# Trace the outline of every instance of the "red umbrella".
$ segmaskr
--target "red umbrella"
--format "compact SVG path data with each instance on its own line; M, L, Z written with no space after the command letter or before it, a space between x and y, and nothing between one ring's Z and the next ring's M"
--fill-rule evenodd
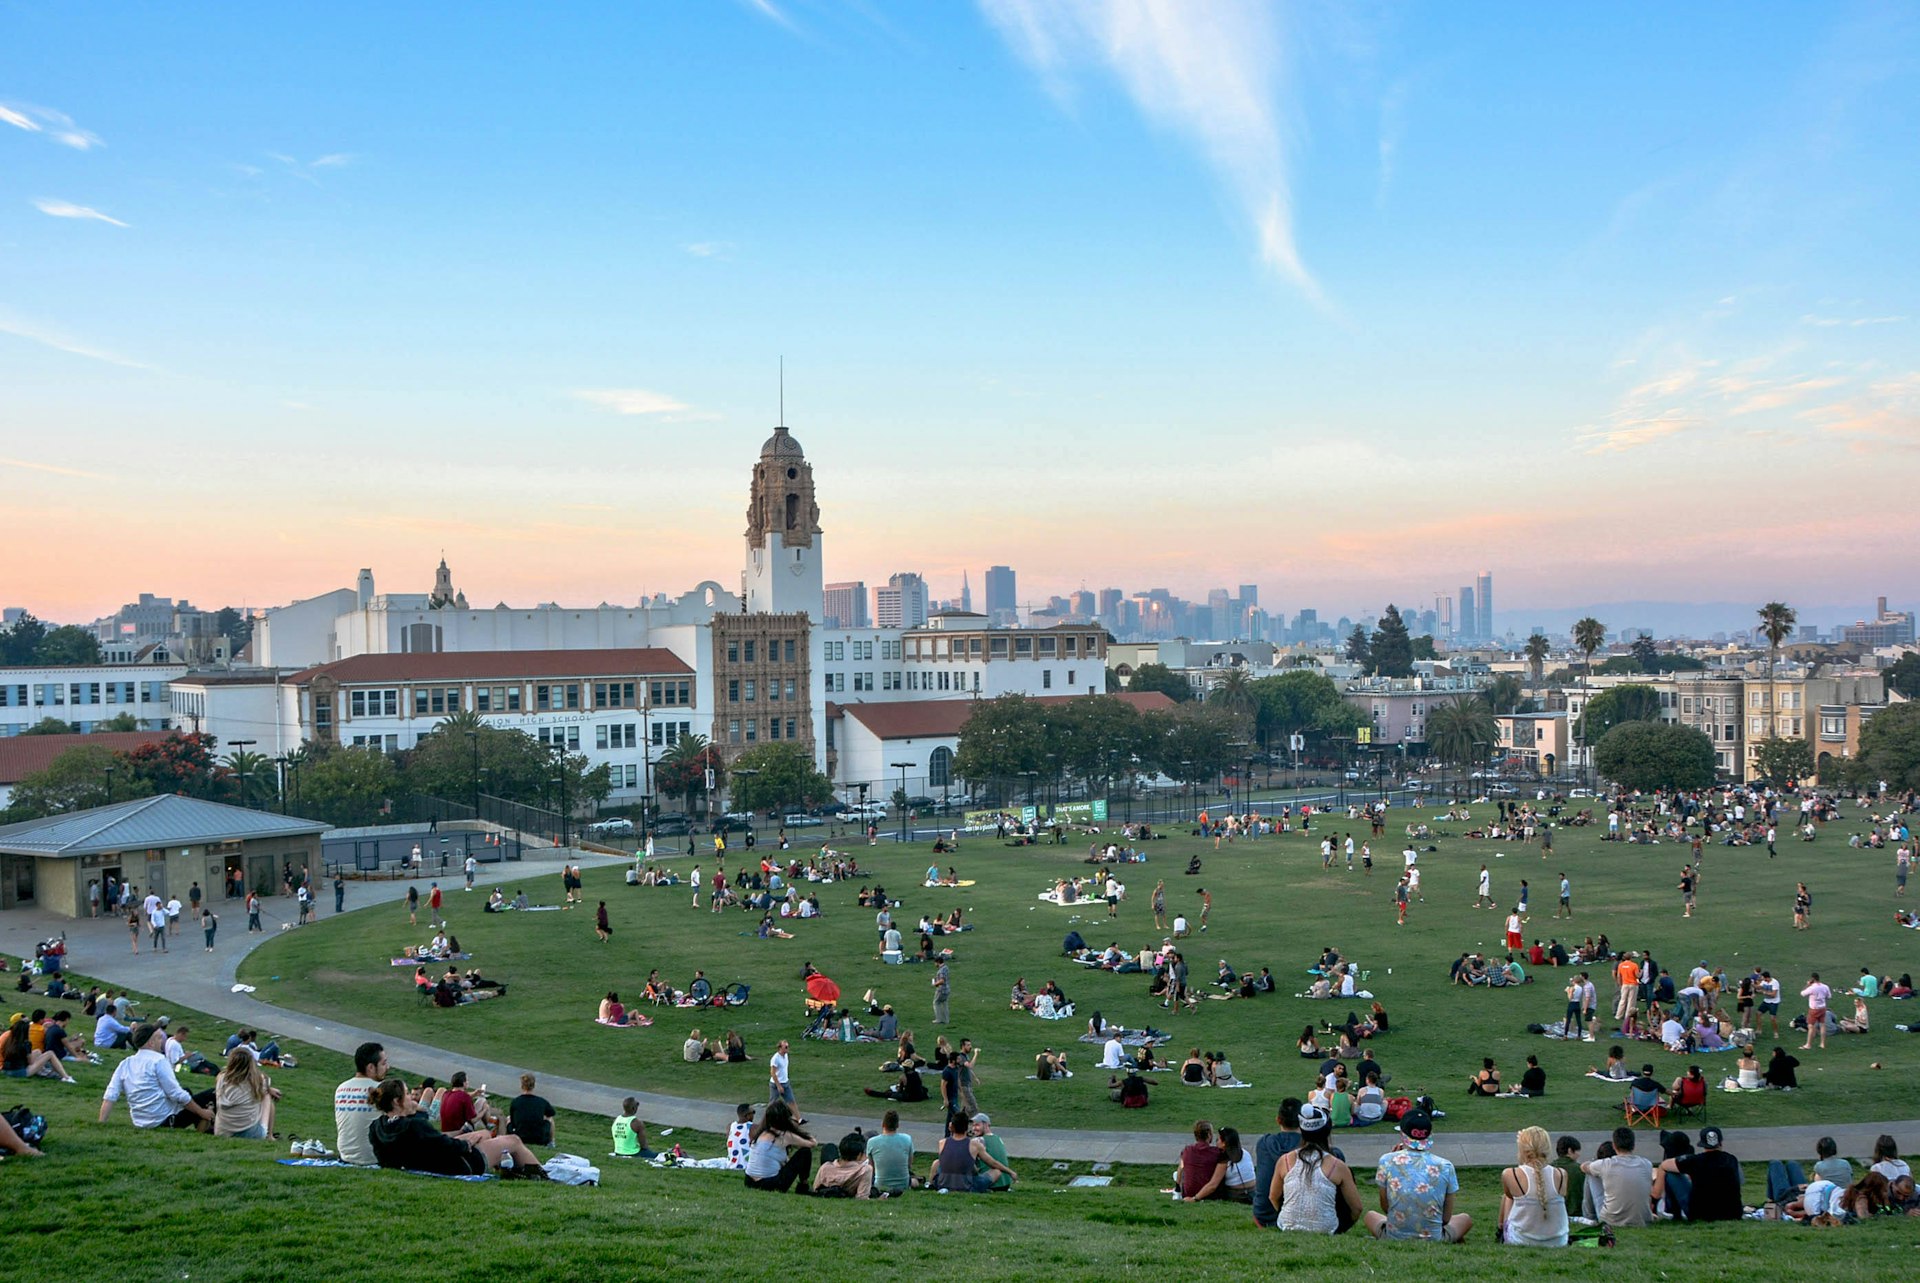
M810 999L820 1004L836 1004L841 995L840 987L829 978L822 974L817 973L807 978L806 985Z

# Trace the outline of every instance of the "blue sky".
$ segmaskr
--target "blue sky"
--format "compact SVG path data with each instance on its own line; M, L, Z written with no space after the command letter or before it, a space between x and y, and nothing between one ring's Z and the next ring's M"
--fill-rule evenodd
M816 462L832 578L922 569L942 594L995 561L1020 568L1023 593L1260 582L1265 602L1354 612L1446 591L1491 566L1507 603L1704 597L1843 601L1916 595L1911 560L1874 552L1912 544L1920 423L1913 232L1920 13L1904 5L1618 7L1028 3L916 6L769 0L694 5L201 7L12 4L0 10L0 486L46 543L0 594L51 616L95 614L141 589L263 604L343 585L365 563L391 588L418 588L443 547L474 600L617 600L735 575L750 458L776 416L776 362L787 358L787 419Z

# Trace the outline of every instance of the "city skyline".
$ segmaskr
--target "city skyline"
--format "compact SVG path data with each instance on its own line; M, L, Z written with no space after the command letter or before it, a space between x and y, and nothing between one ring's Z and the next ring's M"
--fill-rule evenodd
M1913 573L1872 553L1920 538L1920 512L1871 500L1920 481L1920 380L1907 212L1916 205L1916 15L1872 4L1562 15L1515 25L1498 13L1004 1L882 19L859 6L765 1L694 9L588 6L568 25L495 8L468 19L347 4L319 31L297 14L115 12L108 43L98 13L30 3L7 12L16 61L0 89L0 483L35 555L15 560L0 596L50 618L94 618L141 590L253 606L327 590L366 564L403 579L448 551L477 603L628 600L730 574L740 526L732 460L784 416L819 467L831 579L876 582L909 565L953 597L962 573L1004 562L1034 597L1151 584L1200 600L1213 587L1257 582L1275 607L1355 613L1447 595L1492 565L1503 602L1548 612L1604 601L1788 600L1817 585L1820 614L1920 596Z

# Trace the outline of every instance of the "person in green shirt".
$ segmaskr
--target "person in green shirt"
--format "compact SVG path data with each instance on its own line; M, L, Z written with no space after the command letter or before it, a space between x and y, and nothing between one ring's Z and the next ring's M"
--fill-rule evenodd
M1556 1142L1556 1158L1551 1165L1565 1172L1567 1181L1565 1196L1566 1207L1570 1215L1582 1215L1581 1209L1585 1186L1586 1175L1581 1166L1580 1159L1582 1147L1577 1137L1563 1134Z
M644 1122L637 1118L638 1102L634 1097L628 1097L623 1102L621 1115L614 1119L611 1128L615 1155L621 1157L653 1157L653 1151L647 1147L647 1136Z
M899 1132L899 1116L896 1110L887 1110L883 1116L881 1133L867 1141L867 1154L874 1171L872 1189L875 1197L903 1195L911 1188L912 1180L910 1170L914 1150L912 1138Z
M971 1116L971 1135L982 1143L992 1163L983 1160L976 1162L976 1176L985 1176L991 1172L996 1173L987 1189L991 1192L1011 1189L1013 1178L1007 1169L1008 1158L1004 1140L991 1132L991 1120L989 1114L978 1112Z
M1860 980L1850 992L1854 996L1868 998L1873 998L1879 996L1880 987L1878 977L1866 968L1861 968Z

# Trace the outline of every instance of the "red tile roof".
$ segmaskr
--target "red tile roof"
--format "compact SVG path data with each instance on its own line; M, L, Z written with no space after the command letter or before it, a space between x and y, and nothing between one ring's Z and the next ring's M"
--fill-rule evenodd
M27 776L46 769L61 754L75 747L97 747L124 753L145 744L163 742L168 736L168 732L116 732L85 734L35 735L18 735L0 738L0 783L15 784Z
M858 721L878 738L885 740L956 736L972 714L976 701L969 699L865 703L846 703L838 706L843 714ZM1059 704L1078 699L1115 698L1143 712L1167 710L1176 706L1174 701L1162 692L1146 692L1122 692L1108 696L1063 695L1033 697L1041 704Z
M345 684L380 682L492 680L514 678L576 678L644 676L691 676L694 670L669 650L658 648L484 651L361 655L308 668L287 678L288 684L305 685L323 674Z

